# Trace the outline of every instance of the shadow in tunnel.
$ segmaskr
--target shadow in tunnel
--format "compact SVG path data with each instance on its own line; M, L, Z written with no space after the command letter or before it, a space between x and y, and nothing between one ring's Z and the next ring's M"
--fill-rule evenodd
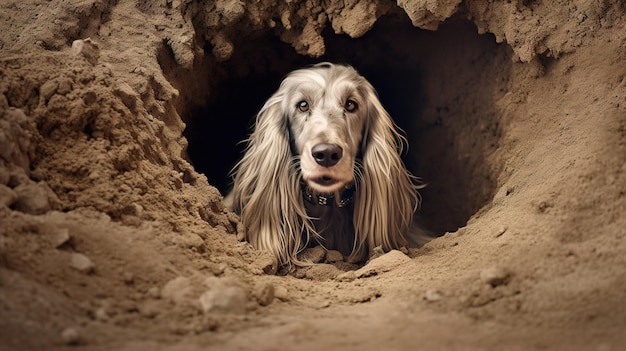
M237 50L229 61L212 63L211 91L205 103L189 110L185 135L189 142L188 155L197 171L205 174L211 183L225 194L230 186L229 172L242 155L244 146L241 142L249 135L257 112L278 87L285 75L294 69L321 61L351 64L375 87L383 104L395 121L406 133L409 144L404 159L408 169L427 183L427 187L421 191L423 203L418 215L424 226L439 235L463 227L469 218L492 199L495 189L499 165L490 163L488 156L498 147L500 131L493 101L499 93L504 94L511 54L505 46L496 44L494 37L478 34L474 25L464 19L449 20L435 32L415 29L407 18L388 16L380 19L373 29L361 38L354 39L325 30L326 54L318 59L298 55L291 47L268 33L236 45ZM496 80L487 75L501 75L502 79Z

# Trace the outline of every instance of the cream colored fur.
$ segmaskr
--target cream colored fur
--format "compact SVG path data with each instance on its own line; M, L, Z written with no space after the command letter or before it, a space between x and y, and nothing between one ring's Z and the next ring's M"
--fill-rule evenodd
M233 170L234 181L233 188L226 201L228 206L240 216L245 229L245 239L257 248L271 251L282 264L306 265L298 257L298 253L308 246L319 243L331 250L340 245L349 261L364 261L373 248L380 246L385 250L397 249L406 245L414 213L419 204L416 180L406 169L399 156L407 141L381 104L373 87L350 66L321 63L311 67L293 71L282 82L277 92L270 97L257 115L254 131L246 141L247 147L243 157ZM354 202L345 208L332 207L316 209L305 203L302 193L302 183L317 193L338 195L348 185L355 184ZM333 167L321 167L311 156L311 147L318 143L331 143L339 145L343 150L343 158ZM315 182L321 177L333 180L331 185ZM358 106L351 112L348 103ZM306 108L298 109L304 100Z

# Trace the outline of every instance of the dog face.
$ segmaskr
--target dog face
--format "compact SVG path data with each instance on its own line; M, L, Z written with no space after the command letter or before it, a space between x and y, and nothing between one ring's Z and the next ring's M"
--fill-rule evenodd
M406 139L382 105L372 85L350 66L322 63L294 71L287 75L276 92L267 100L257 115L253 132L248 139L245 153L233 170L234 179L232 191L225 200L227 207L238 213L245 228L245 238L256 248L270 250L282 264L307 265L297 257L300 251L314 241L323 241L333 249L342 248L349 262L359 262L367 257L367 253L378 247L388 250L403 247L406 243L405 237L419 201L413 176L406 169L400 157ZM354 183L351 206L324 206L324 215L311 214L301 183L306 182L309 189L321 194L342 195L343 189Z
M361 147L366 120L367 100L362 77L351 67L318 65L314 68L295 72L283 81L282 89L288 93L283 101L283 111L287 114L293 151L299 159L302 178L311 189L321 193L331 193L339 191L354 181L355 163Z

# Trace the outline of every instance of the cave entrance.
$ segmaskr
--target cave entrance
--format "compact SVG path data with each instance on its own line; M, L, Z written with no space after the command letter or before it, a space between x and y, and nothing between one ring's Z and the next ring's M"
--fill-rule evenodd
M492 35L479 35L475 26L465 19L450 19L433 32L414 28L407 18L382 17L370 32L356 40L343 35L336 35L330 31L323 33L326 41L326 54L318 59L298 55L291 47L267 32L249 42L236 44L233 56L226 62L212 62L209 91L203 103L189 109L183 117L187 125L185 135L189 142L188 155L196 170L206 175L210 182L224 194L228 191L230 179L227 174L241 156L244 146L239 142L249 135L256 113L275 90L285 75L292 70L318 61L329 61L351 64L374 85L383 104L400 127L405 130L410 146L404 157L407 168L429 185L420 191L423 201L418 217L425 227L439 235L465 225L470 217L491 200L495 191L500 166L489 161L489 157L499 146L500 130L494 101L506 92L511 53L507 46L497 44ZM182 94L194 94L178 86Z

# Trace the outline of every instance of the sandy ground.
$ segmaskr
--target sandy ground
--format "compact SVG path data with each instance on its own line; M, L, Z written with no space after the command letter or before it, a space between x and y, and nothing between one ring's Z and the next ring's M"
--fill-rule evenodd
M626 4L622 1L397 1L314 1L273 4L269 1L183 1L25 0L0 3L0 350L195 350L356 349L493 350L625 350L626 341ZM332 58L353 61L383 81L420 68L419 87L413 91L410 78L402 80L404 98L420 108L402 121L412 145L406 163L429 181L419 218L441 236L421 248L385 253L359 268L332 259L320 250L308 252L319 264L287 274L273 274L272 258L237 240L238 218L224 209L220 192L195 168L187 150L193 135L211 139L221 133L209 110L210 129L193 132L193 112L218 99L223 82L260 71L286 71L302 57L308 60ZM219 162L218 151L208 149L206 169ZM288 43L279 50L264 44L267 36ZM398 23L398 17L411 27L382 27L375 23ZM354 44L354 56L331 53Z

